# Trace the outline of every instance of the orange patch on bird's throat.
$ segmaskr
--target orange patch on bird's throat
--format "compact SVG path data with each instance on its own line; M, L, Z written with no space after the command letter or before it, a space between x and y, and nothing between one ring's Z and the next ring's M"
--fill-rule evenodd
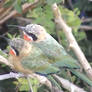
M14 50L12 49L10 49L9 54L14 55L15 57L16 54Z
M25 33L24 36L23 36L25 40L30 41L32 41Z

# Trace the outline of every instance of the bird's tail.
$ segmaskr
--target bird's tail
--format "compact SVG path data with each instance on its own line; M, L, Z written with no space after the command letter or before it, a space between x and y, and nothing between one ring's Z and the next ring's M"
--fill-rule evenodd
M92 82L87 76L80 72L73 69L69 70L76 76L85 82L89 85L92 86Z
M47 78L51 81L52 85L53 86L59 87L57 88L61 90L60 84L54 79L52 75L48 75Z

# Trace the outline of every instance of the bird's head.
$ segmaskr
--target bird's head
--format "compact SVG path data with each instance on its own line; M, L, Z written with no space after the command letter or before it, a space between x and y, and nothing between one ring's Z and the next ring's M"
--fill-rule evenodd
M30 52L32 48L31 44L28 43L30 42L28 42L23 39L19 38L15 38L11 40L12 39L9 39L6 37L0 35L0 37L5 39L9 45L10 46L9 53L10 55L15 56L25 56Z
M24 41L21 39L15 38L9 42L10 47L9 54L15 56L19 56L20 55L20 51L23 49L24 45Z
M35 41L37 42L42 41L46 38L46 30L41 26L37 24L30 24L28 25L24 26L26 27L19 27L19 29L23 31L23 38L28 41L30 42Z
M28 52L30 52L32 48L30 44L26 41L20 38L14 38L11 42L10 40L9 46L10 44L10 52L9 50L10 55L15 56L22 56L20 57L25 56L28 54L30 53Z

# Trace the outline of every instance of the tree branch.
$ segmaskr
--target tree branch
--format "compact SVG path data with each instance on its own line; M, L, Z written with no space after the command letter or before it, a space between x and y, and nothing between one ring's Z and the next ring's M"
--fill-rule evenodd
M92 20L92 18L84 18L80 20L83 22L81 23L87 22L91 22Z
M67 80L54 74L53 77L54 75L54 77L62 86L64 88L71 92L88 92L84 90L85 89L80 88Z
M56 4L56 3L52 5L52 8L55 18L56 25L57 23L61 28L62 30L63 28L63 32L64 32L66 36L68 41L69 41L71 49L74 51L82 66L90 79L92 80L92 69L90 65L87 60L82 51L78 45L75 38L74 37L72 33L72 29L66 24L62 17L59 9Z
M92 26L82 25L81 24L80 29L87 31L91 30L90 31L92 30Z

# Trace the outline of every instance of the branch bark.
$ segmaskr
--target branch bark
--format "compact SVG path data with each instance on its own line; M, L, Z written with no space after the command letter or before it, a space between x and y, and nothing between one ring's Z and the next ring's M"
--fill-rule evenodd
M81 24L80 29L87 31L91 30L90 31L92 30L92 26L82 25Z
M61 28L62 29L63 29L64 34L65 32L66 37L70 44L71 49L74 51L81 64L89 78L92 80L92 69L85 56L80 48L77 43L75 38L74 37L72 33L72 31L71 27L68 26L65 22L62 17L59 9L56 3L52 5L53 15L54 13L56 25L57 23Z
M84 18L80 21L82 21L82 23L87 22L91 22L92 20L92 18Z
M53 76L55 77L55 78L62 86L64 88L71 92L88 92L84 90L85 89L80 88L67 80L54 74Z

